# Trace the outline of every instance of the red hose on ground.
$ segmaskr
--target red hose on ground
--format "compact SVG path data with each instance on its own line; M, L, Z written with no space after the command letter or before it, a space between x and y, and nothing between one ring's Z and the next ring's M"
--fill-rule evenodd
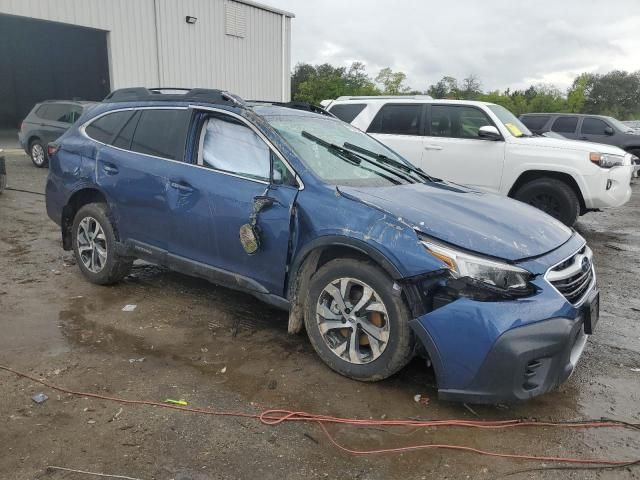
M337 442L327 429L325 424L342 424L359 427L376 426L433 427L457 427L487 429L497 429L531 427L547 427L581 429L592 428L627 428L640 429L640 425L609 420L577 422L553 422L516 419L497 421L464 420L458 419L436 420L405 420L399 419L379 420L346 418L280 409L270 409L258 414L240 412L220 411L181 406L146 400L132 400L92 393L75 391L52 384L47 381L0 364L0 369L30 380L57 391L71 395L105 400L127 405L144 405L214 416L251 418L258 420L266 425L276 425L286 422L308 422L317 423L330 442L339 450L355 455L368 455L390 453L397 453L429 449L437 449L461 451L493 457L533 461L609 466L625 466L640 463L640 459L636 460L619 460L542 456L513 454L482 450L462 445L444 444L424 444L382 449L358 450L346 447Z

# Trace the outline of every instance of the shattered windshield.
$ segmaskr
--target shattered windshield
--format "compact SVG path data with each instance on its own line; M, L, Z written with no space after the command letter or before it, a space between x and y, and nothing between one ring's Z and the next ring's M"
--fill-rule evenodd
M412 183L412 180L391 173L382 165L377 165L358 160L333 148L327 148L313 138L317 137L330 144L341 146L352 144L402 163L407 163L405 160L379 142L349 124L330 118L298 115L285 115L281 116L265 116L267 120L289 144L309 169L329 184L351 186L385 186Z

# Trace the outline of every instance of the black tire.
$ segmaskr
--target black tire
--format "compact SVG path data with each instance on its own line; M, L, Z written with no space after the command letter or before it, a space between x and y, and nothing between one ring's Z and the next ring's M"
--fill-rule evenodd
M120 281L129 274L133 262L132 258L122 257L116 253L116 244L117 240L113 223L108 207L103 203L91 203L80 208L74 218L72 229L72 244L75 258L81 272L90 282L100 285L110 285ZM96 266L96 271L92 271L85 263L87 256L79 251L81 239L86 239L80 229L84 219L93 219L102 229L104 240L95 240L106 253L106 259Z
M347 377L362 381L376 381L384 379L394 374L404 367L412 358L414 341L409 324L410 313L398 289L394 289L394 281L383 271L371 263L352 259L337 259L329 262L320 268L311 279L305 307L305 327L312 345L319 356L331 369ZM387 315L379 318L385 318L384 325L388 324L388 340L378 357L374 359L373 349L369 350L372 360L367 363L356 364L342 358L329 347L320 329L316 314L318 303L325 288L333 282L342 278L349 278L362 282L373 289L386 308ZM357 348L360 352L363 332L356 326L356 330L344 329L331 331L344 336L347 343L354 331L358 336ZM363 348L369 349L370 345Z
M559 220L568 226L573 226L579 217L580 211L580 202L574 190L566 183L560 180L553 178L539 178L526 183L515 193L514 198L537 208Z
M636 157L640 158L640 149L632 149L628 151L630 152L629 153L636 156ZM635 176L640 176L640 171L638 172L636 172Z
M34 165L39 168L44 168L48 166L48 158L46 146L38 139L33 139L29 144L29 155Z

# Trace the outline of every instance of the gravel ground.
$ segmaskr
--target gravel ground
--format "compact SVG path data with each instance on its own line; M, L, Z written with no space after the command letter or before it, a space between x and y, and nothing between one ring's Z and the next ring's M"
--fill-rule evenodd
M289 336L286 332L287 316L248 296L141 262L124 282L114 287L98 287L83 281L71 254L61 249L58 227L46 217L43 195L8 190L0 196L0 362L72 389L134 399L185 399L191 406L256 413L270 407L365 418L498 418L533 417L560 420L607 417L640 422L640 372L632 370L640 367L640 299L637 293L640 245L640 186L636 185L634 198L623 208L584 216L577 227L593 247L602 297L602 318L574 375L560 389L525 403L507 407L462 405L437 401L431 372L418 359L392 379L367 385L343 378L326 368L316 357L305 336ZM486 457L467 453L426 450L402 454L355 457L335 449L315 424L263 425L252 419L210 417L145 406L123 406L110 402L63 394L0 371L0 479L72 479L93 477L65 472L46 472L49 465L149 479L201 480L228 478L492 479L541 464ZM340 443L357 448L380 448L422 443L456 443L484 449L526 454L597 457L640 458L640 435L631 432L543 429L479 431L456 429L391 430L330 426L330 431ZM7 157L9 187L43 193L47 170L34 169L26 155L14 154ZM640 468L608 471L551 471L512 474L511 478L640 479ZM43 391L50 399L37 406L30 397ZM413 402L416 393L428 397L428 404ZM121 311L128 304L136 305L134 312Z

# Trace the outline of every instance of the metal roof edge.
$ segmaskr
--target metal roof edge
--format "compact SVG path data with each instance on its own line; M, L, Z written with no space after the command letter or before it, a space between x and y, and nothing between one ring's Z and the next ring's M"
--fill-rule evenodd
M243 4L274 13L278 14L283 15L290 18L296 18L294 13L272 7L268 5L250 0L231 0Z

